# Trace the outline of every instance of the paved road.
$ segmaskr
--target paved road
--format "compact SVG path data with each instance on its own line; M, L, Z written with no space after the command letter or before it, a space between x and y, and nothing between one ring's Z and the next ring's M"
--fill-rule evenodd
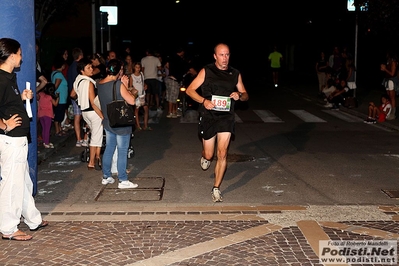
M254 152L239 152L240 144L235 144L231 154L233 158L249 160L230 162L229 173L236 178L225 180L225 202L216 205L210 201L211 173L198 170L199 144L192 141L195 131L193 124L166 119L163 113L159 123L152 132L136 132L135 139L136 156L129 161L133 175L142 190L121 191L112 186L102 186L99 181L100 175L97 171L88 171L79 156L82 149L73 146L73 138L58 139L56 143L57 149L50 155L41 150L37 204L45 219L50 220L50 225L43 230L33 233L34 239L28 242L1 241L0 265L322 265L319 261L319 240L395 240L399 239L398 210L396 199L385 198L387 204L304 204L295 201L295 196L302 198L307 195L295 195L287 200L290 204L278 203L279 191L270 191L273 201L261 198L253 188L263 183L261 172L265 171L278 178L280 169L267 166L267 159ZM391 121L377 130L394 134L397 121ZM341 110L346 113L352 112L352 117L364 117L364 103L355 110ZM248 123L256 130L261 118L247 122L244 110L241 115L243 127ZM317 104L318 100L304 89L295 91ZM362 102L378 96L378 91L363 96ZM239 180L245 180L246 175L254 177L244 186ZM21 229L26 230L26 226L21 222ZM156 129L162 126L162 132Z

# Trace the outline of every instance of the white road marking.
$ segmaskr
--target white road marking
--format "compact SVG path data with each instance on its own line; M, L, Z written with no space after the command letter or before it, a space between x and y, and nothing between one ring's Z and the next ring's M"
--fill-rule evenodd
M324 110L322 111L338 118L343 120L347 122L358 122L364 120L358 117L347 114L347 113L334 110Z
M243 123L243 121L235 112L235 122L238 123Z
M288 110L292 113L301 119L305 122L314 123L326 122L326 121L306 111L302 110Z
M261 119L263 121L266 123L284 123L284 121L282 120L270 111L266 110L253 110Z

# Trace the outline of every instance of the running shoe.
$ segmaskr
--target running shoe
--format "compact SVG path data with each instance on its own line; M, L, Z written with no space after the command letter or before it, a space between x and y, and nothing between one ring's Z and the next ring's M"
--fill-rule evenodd
M207 160L203 157L201 157L200 164L203 171L204 169L204 171L208 169L210 166L211 162Z
M222 196L220 191L219 188L213 188L211 193L213 202L222 202L223 200L222 201Z

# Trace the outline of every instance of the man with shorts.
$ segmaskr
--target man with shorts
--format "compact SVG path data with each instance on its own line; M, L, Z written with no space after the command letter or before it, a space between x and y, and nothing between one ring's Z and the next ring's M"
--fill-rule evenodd
M236 69L229 66L230 52L229 48L226 44L220 43L214 47L214 55L215 63L208 64L199 72L197 76L188 87L186 93L194 100L202 104L199 108L199 134L202 139L203 148L200 163L202 170L208 170L215 152L215 145L217 142L217 158L214 175L214 183L211 194L214 202L221 202L222 198L220 188L227 166L227 154L232 134L235 134L235 115L234 110L235 100L247 101L249 97L243 84L240 72ZM201 86L202 96L195 91Z
M281 53L277 51L277 47L275 46L274 45L274 50L273 52L269 54L268 59L271 64L272 74L274 86L277 88L278 87L279 79L279 74L281 66L281 62L283 59L283 57Z
M155 57L150 49L146 49L146 56L142 58L141 63L144 76L144 81L147 86L146 96L147 103L149 103L150 107L154 104L155 99L155 106L158 112L162 110L160 106L159 96L160 94L158 80L158 71L161 70L161 63L158 57Z

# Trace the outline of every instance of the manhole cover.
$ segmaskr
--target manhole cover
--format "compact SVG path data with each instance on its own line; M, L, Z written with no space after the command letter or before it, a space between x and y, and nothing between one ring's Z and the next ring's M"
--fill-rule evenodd
M103 186L97 195L94 201L154 201L158 201L162 199L164 190L165 180L163 177L136 177L133 182L137 183L139 186L133 189L117 189L117 182Z
M383 192L389 196L391 198L399 198L399 190L388 190L382 189L382 193Z

